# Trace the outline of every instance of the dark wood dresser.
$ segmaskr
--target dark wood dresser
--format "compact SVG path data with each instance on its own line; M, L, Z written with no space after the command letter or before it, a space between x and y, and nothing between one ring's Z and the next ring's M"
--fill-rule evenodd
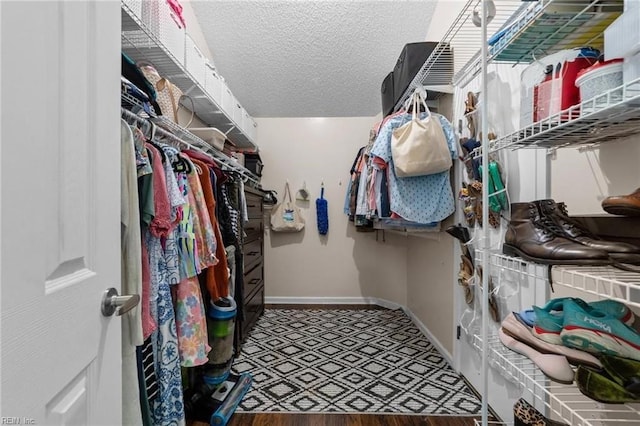
M243 298L244 318L240 325L240 341L244 342L248 334L264 311L264 238L264 213L263 192L246 186L245 193L249 220L244 226L245 237L243 241L242 249L244 266L243 271Z

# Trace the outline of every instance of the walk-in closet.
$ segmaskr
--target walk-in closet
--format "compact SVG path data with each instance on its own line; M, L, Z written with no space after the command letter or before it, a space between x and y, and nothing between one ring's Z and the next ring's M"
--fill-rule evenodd
M470 425L585 426L640 425L640 46L640 0L254 0L151 0L61 1L0 1L0 281L0 423L28 425L259 426Z

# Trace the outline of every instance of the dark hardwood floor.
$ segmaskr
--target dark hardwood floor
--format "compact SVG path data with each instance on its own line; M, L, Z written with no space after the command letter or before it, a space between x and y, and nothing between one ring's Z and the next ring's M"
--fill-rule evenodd
M359 414L300 414L266 413L251 414L241 413L235 413L227 426L474 426L474 417L434 416L394 415ZM209 426L208 423L194 422L190 426Z

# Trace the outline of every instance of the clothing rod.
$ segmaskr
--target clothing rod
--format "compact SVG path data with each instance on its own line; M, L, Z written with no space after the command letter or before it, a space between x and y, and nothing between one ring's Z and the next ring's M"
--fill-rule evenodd
M143 124L147 122L154 123L155 131L164 137L169 139L178 144L185 146L189 149L194 149L206 155L223 168L223 170L230 169L259 186L259 182L254 178L248 174L246 170L241 169L238 165L234 164L234 161L220 153L215 153L218 155L215 155L209 151L189 142L185 141L176 135L158 125L149 119L136 114L125 108L121 108L121 114L125 119L126 121L133 120Z

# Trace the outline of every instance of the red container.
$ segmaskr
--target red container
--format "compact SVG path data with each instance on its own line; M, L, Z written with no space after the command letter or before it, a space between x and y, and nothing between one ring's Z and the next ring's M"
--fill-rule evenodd
M543 81L534 87L534 122L542 120L580 103L580 93L578 88L575 83L578 73L582 70L596 63L599 55L598 51L594 49L584 48L574 60L559 62L555 64L550 64L547 68L548 73ZM577 117L576 113L570 118L568 114L561 117L562 122Z

